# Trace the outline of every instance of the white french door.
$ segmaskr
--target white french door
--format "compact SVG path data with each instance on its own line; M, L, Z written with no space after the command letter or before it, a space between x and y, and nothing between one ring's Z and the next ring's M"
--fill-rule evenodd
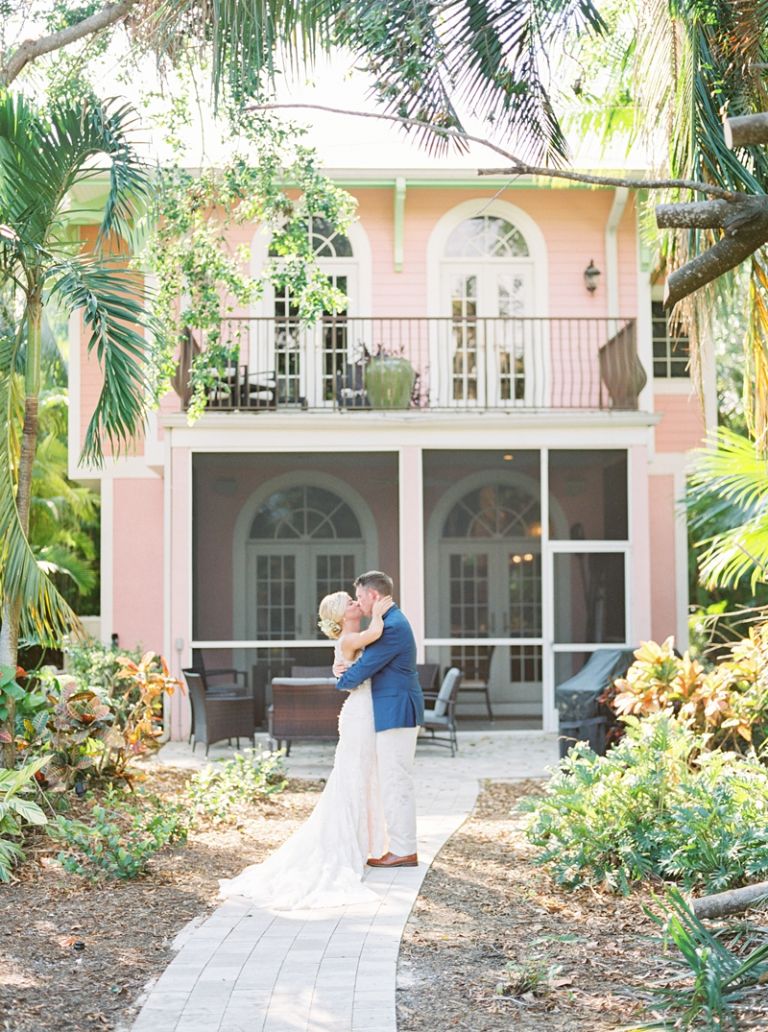
M364 545L360 542L346 543L336 542L289 543L248 542L246 566L245 637L263 641L313 638L319 636L317 628L317 605L323 596L353 583L355 577L364 564Z
M257 348L258 354L251 357L252 368L274 370L277 378L279 401L306 405L312 408L331 407L335 400L337 372L343 374L347 364L354 362L357 343L353 338L349 321L357 312L358 273L356 262L337 260L320 261L319 265L331 284L348 297L347 307L334 315L322 316L313 326L302 326L296 306L287 287L266 292L267 311L273 321Z
M459 406L495 407L533 402L534 381L532 373L535 356L534 324L528 319L533 313L533 264L528 261L509 261L489 260L472 262L462 261L445 261L442 270L442 310L452 318L447 341L441 339L439 348L440 384L446 396L441 403Z

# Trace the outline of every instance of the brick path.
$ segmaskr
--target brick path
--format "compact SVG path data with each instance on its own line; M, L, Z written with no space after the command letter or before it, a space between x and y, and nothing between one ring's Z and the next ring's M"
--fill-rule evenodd
M460 755L453 760L446 750L421 746L417 755L416 774L419 814L419 868L368 871L366 882L379 896L378 902L330 909L273 912L236 899L225 901L203 924L185 929L177 941L178 953L153 986L133 1027L133 1032L396 1032L396 968L400 938L423 879L436 853L472 811L481 777L505 779L543 774L545 765L556 762L556 747L553 737L500 733L462 736ZM298 746L287 764L290 774L312 776L329 771L333 749L316 745L305 750ZM174 744L162 759L175 765L185 754Z

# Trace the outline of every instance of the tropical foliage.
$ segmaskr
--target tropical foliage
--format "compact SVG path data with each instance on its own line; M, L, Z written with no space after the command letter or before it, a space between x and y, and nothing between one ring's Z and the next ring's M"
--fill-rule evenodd
M547 865L557 882L566 886L594 885L627 894L634 882L654 878L678 882L685 887L715 892L768 876L768 770L754 757L708 748L707 738L663 711L647 718L628 717L626 736L604 756L598 756L583 743L575 745L546 786L546 795L531 803L530 841L540 848L539 861Z
M691 730L702 736L707 749L727 748L741 751L761 745L768 735L768 625L760 624L751 627L747 638L730 644L719 662L708 670L686 653L681 657L675 654L673 638L669 638L662 645L647 641L635 653L635 660L625 677L616 681L610 694L609 704L619 717L631 716L642 717L666 711Z
M299 129L281 125L272 118L239 116L237 120L240 144L251 151L247 160L242 152L219 168L193 173L179 163L160 171L148 216L149 238L143 259L153 270L159 286L151 301L159 342L152 355L151 378L156 399L166 391L176 370L179 344L190 330L198 334L197 351L190 362L189 382L180 385L182 391L191 388L187 410L193 420L204 410L211 388L220 382L226 368L238 365L240 340L237 329L221 337L224 319L260 296L267 282L289 292L296 317L309 323L324 313L340 312L347 300L321 271L312 246L312 220L322 219L332 230L345 232L355 213L355 200L320 172L314 151L301 145ZM257 224L271 234L271 258L255 277L246 273L251 258L247 244L232 249L229 230L242 224Z
M147 194L147 171L131 147L130 134L135 116L127 106L62 101L43 113L20 96L0 97L0 283L4 295L12 290L17 320L13 335L0 339L0 540L2 612L0 664L15 665L19 632L35 641L55 641L77 622L74 615L44 572L28 542L33 471L37 445L42 374L42 317L47 299L55 299L65 312L81 311L89 334L89 347L104 372L102 389L85 436L84 456L100 462L105 438L116 452L135 434L145 411L147 385L144 364L147 345L140 331L144 316L140 286L115 250L128 234L136 208ZM67 233L66 214L70 190L100 174L93 161L98 155L109 163L107 192L101 215L96 251L86 253ZM5 762L12 763L12 747L4 746Z
M13 866L24 857L21 842L24 824L41 825L46 823L46 816L38 804L26 796L35 788L35 777L47 763L46 757L38 757L15 770L7 769L0 769L0 882L8 882Z
M733 589L746 582L753 594L768 578L768 466L764 454L747 438L724 427L717 432L712 447L698 452L695 468L689 478L687 497L690 529L698 552L699 577L705 587Z

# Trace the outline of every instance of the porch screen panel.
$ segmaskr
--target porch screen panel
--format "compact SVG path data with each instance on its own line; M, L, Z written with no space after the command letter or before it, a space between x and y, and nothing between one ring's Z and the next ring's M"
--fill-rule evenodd
M592 552L588 553L564 553L554 555L555 638L558 643L622 643L626 640L625 553Z
M292 661L302 665L301 655L318 641L317 606L323 596L338 589L354 592L354 577L369 569L382 568L399 581L398 459L395 453L314 454L262 452L258 453L199 453L193 455L192 578L193 640L214 649L216 643L235 642L304 642L304 646L289 649L278 663L278 645L269 664L260 653L260 669L282 669Z
M423 461L425 548L426 638L441 640L441 644L427 645L428 656L443 667L458 665L466 682L489 683L492 698L502 714L522 718L541 714L542 659L542 583L540 477L540 452L509 449L505 451L425 451ZM481 697L473 696L476 715L481 715L485 705ZM489 639L488 645L477 639Z
M549 454L550 517L550 533L553 540L626 540L628 535L627 474L627 450L552 450Z

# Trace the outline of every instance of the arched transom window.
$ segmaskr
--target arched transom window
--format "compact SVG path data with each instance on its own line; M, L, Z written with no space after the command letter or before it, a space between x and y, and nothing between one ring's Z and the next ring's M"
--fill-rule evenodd
M521 486L505 484L488 484L468 492L451 509L445 521L443 532L443 538L463 538L503 540L536 537L540 534L539 511L539 501Z
M446 244L446 258L496 258L505 259L523 257L528 257L529 251L524 237L514 225L502 217L485 215L467 219L457 225L452 232Z
M312 217L309 221L308 231L311 235L313 250L316 257L320 259L349 258L353 257L353 251L351 243L348 237L335 229L328 220L318 217ZM280 256L271 246L269 253L272 258Z
M359 521L349 505L337 495L323 488L312 486L303 486L278 491L271 495L259 509L251 525L250 536L252 540L294 540L303 541L329 539L357 540L363 538Z

